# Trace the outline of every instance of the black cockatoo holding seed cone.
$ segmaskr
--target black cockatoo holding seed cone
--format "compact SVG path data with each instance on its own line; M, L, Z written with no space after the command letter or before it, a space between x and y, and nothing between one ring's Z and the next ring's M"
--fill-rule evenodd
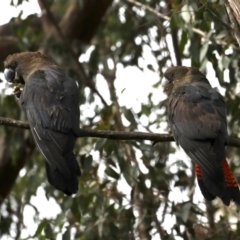
M25 84L23 91L17 94L20 99L20 103L26 111L27 116L32 134L39 150L45 159L47 176L49 183L66 194L69 195L76 193L78 189L78 176L80 176L80 169L75 157L73 150L79 130L79 92L75 81L68 76L49 58L39 52L24 52L8 56L4 63L5 67L4 76L10 82L16 82Z

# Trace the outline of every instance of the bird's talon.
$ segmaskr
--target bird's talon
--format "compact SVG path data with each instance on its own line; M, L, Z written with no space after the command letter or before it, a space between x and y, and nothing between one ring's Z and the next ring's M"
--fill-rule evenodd
M14 86L13 94L18 98L20 98L21 93L22 93L21 89L17 86L15 88Z

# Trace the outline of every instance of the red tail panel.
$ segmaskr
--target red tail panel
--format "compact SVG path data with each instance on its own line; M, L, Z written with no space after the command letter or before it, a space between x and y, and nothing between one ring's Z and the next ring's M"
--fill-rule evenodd
M240 191L237 183L230 168L226 159L222 160L222 165L224 177L224 184L225 188L222 191L218 197L220 197L225 205L229 205L231 200L235 202L240 205ZM202 171L200 165L196 164L195 165L195 169L198 182L201 191L203 195L206 199L210 201L217 197L213 195L211 189L212 186L208 185L207 187L206 183L203 180Z
M226 159L224 159L222 163L224 174L225 183L226 187L238 187L238 185L231 171L228 163Z
M198 180L202 180L202 174L200 165L196 164L195 165L195 169L197 177Z

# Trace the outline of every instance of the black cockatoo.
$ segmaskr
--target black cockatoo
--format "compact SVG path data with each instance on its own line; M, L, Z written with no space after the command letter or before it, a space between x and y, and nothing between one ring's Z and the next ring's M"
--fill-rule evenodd
M191 67L177 66L168 69L163 75L167 80L163 87L165 92L169 96L168 113L169 121L172 128L173 135L176 142L180 145L195 164L195 168L199 186L204 197L208 200L213 200L216 196L222 199L224 205L229 205L231 200L240 205L240 193L238 185L229 167L225 153L225 147L228 143L228 137L226 121L226 113L224 99L216 90L212 88L206 76L197 69Z
M5 67L4 76L10 82L24 83L25 87L20 95L20 103L26 112L30 127L32 133L36 144L39 150L45 159L46 170L49 183L66 194L69 195L76 193L78 189L78 176L80 176L80 169L73 152L74 145L79 134L79 92L75 81L68 76L48 57L39 52L22 52L8 56L4 63Z

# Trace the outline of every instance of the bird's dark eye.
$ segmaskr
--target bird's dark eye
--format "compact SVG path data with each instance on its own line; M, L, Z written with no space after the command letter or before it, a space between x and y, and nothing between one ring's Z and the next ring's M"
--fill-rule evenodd
M13 66L11 67L16 67L17 66L17 62L15 61L13 61L11 65Z
M172 74L171 72L168 76L169 81L172 81L174 76L173 72Z

